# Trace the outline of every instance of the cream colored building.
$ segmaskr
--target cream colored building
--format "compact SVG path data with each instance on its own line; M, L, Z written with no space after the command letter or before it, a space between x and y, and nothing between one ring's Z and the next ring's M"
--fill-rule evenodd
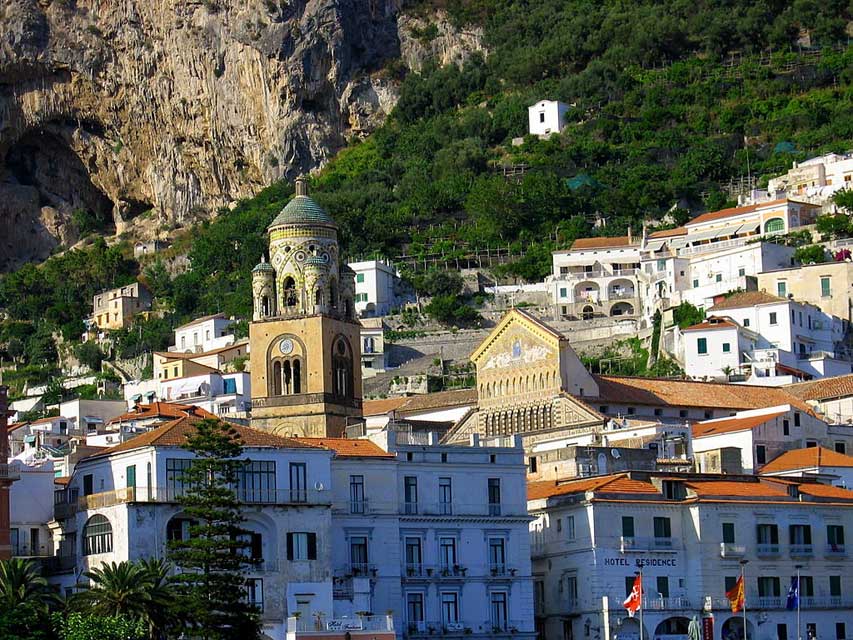
M355 277L351 269L340 263L337 225L327 212L308 196L306 180L297 179L296 194L269 227L269 263L264 260L253 269L253 321L250 325L252 407L252 426L290 435L322 437L343 435L348 423L357 421L362 416L362 385L358 370L361 357L360 326L354 316Z
M791 295L796 300L810 303L819 307L825 312L850 322L853 318L853 303L851 303L851 291L853 291L853 262L840 261L806 265L791 268L768 271L757 274L758 289L784 297Z
M152 297L149 291L140 283L136 282L131 284L97 294L93 298L93 315L88 321L101 330L114 330L127 328L136 314L152 310Z

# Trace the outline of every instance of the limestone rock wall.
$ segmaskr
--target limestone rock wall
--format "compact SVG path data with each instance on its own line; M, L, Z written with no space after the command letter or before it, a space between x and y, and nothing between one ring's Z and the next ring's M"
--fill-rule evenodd
M397 0L6 0L0 4L0 229L0 272L26 261L43 259L58 245L75 241L79 230L72 220L75 209L106 220L106 233L123 233L139 213L153 208L155 212L143 226L184 223L251 194L280 177L289 177L321 165L346 143L347 137L369 132L382 121L397 101L397 84L382 68L391 60L401 59L401 41L406 45L404 63L417 70L430 55L442 62L464 60L463 51L480 49L479 40L461 33L455 46L453 28L441 21L435 46L413 45Z

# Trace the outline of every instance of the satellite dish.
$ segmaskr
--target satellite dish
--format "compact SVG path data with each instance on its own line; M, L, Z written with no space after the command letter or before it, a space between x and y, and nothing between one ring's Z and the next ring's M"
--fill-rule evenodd
M614 448L615 449L611 449L611 455L614 459L618 459L622 456L621 455L618 449Z
M318 491L323 491L324 489L325 488L323 483L319 481L317 481L314 486L314 488Z

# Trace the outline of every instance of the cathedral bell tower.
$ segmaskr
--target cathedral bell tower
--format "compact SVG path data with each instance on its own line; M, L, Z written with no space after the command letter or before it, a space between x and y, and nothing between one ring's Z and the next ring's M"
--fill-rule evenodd
M360 369L360 326L354 317L354 272L339 262L338 227L328 213L308 195L307 180L299 177L296 181L296 194L269 226L269 263L263 258L252 272L253 321L250 325L252 401L252 426L289 436L330 437L343 435L347 421L352 422L362 416L362 391Z

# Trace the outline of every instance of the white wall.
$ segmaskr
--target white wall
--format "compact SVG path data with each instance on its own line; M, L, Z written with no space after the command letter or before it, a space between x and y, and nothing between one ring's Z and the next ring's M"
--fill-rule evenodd
M706 378L719 378L725 375L723 371L725 367L730 367L733 373L739 371L741 356L741 343L738 329L733 327L702 330L692 330L683 332L685 372L690 377L699 379ZM707 350L706 354L699 354L698 346L700 338L706 341ZM729 351L723 352L724 345L728 345Z
M560 132L565 124L565 117L569 107L567 104L556 101L543 100L528 108L529 116L529 134L542 136Z

